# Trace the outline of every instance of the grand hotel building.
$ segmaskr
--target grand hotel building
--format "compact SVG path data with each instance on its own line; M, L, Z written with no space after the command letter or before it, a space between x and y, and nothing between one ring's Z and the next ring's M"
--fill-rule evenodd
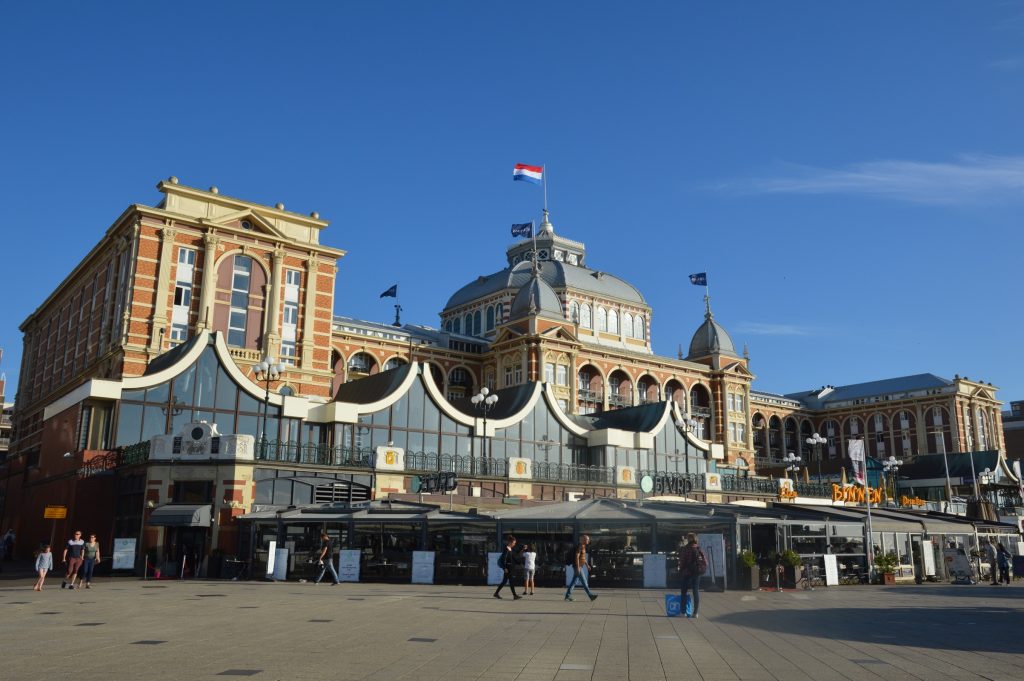
M451 471L458 475L457 499L465 503L605 497L638 498L637 480L647 473L676 486L667 490L709 501L774 497L787 453L804 457L803 494L824 495L809 479L839 478L850 439L865 438L872 458L983 453L979 466L1005 470L1000 406L991 383L926 374L780 396L754 389L746 349L741 354L707 305L686 350L671 358L652 352L653 311L637 287L593 265L584 244L559 235L545 213L537 238L512 244L496 272L470 281L447 300L436 328L425 325L386 326L336 315L335 273L345 252L321 245L319 233L329 225L315 213L304 215L186 186L172 178L157 185L164 198L155 206L131 205L116 219L93 249L23 323L24 345L10 453L0 466L3 525L14 525L22 537L50 535L43 506L68 505L66 525L87 526L108 537L138 537L142 549L160 554L183 541L230 553L237 547L237 517L255 509L409 494L422 472ZM254 368L265 357L279 358L287 367L277 380L261 380ZM478 410L469 398L485 386L501 397L490 414ZM164 512L190 503L198 514L180 522ZM382 447L403 452L404 459L384 465L375 457ZM826 437L826 446L813 450L804 441L814 431Z

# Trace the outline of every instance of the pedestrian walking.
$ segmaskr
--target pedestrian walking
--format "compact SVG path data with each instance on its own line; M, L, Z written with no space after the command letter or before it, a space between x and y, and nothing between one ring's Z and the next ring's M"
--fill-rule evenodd
M50 545L46 544L36 558L35 567L38 577L37 581L34 587L34 591L41 591L43 587L48 571L53 568L53 558Z
M580 543L574 548L572 556L573 560L571 564L574 571L573 577L567 589L565 596L565 601L574 601L572 594L577 584L581 585L587 595L592 602L599 597L591 592L588 581L588 574L591 567L590 556L588 549L590 539L588 535L582 535L580 538Z
M1009 569L1011 555L1007 549L1001 543L997 543L997 562L999 570L999 581L1008 585L1010 584Z
M74 589L79 570L83 564L84 542L81 531L75 531L72 539L69 539L65 547L62 557L62 562L67 565L66 577L62 582L61 589L65 588Z
M6 561L10 561L13 560L14 548L16 537L14 530L11 527L5 534L2 540L1 540L4 547L4 556Z
M101 561L100 547L95 534L89 534L89 541L85 543L84 548L82 571L82 581L86 589L90 589L95 565Z
M514 600L518 600L523 597L516 593L512 575L512 571L515 561L515 556L512 550L516 544L516 538L510 534L505 537L505 545L501 554L498 559L498 565L503 571L503 578L493 595L494 598L501 599L500 591L507 584L512 594Z
M535 550L535 546L531 544L526 544L522 555L524 574L524 584L523 589L524 595L533 595L535 592L535 582L536 562L537 554Z
M339 584L339 579L333 563L333 543L328 534L324 531L321 535L321 545L318 557L318 564L320 568L318 576L313 582L318 585L328 570L332 578L332 586Z
M997 571L998 567L998 557L997 550L994 539L989 539L985 548L987 561L990 567L990 574L991 580L990 585L998 585L998 575Z
M707 561L697 543L697 536L693 533L689 533L686 537L686 543L679 551L678 567L681 583L681 600L685 608L687 593L692 590L692 614L686 615L695 619L699 617L700 598L699 587L700 576L707 570Z

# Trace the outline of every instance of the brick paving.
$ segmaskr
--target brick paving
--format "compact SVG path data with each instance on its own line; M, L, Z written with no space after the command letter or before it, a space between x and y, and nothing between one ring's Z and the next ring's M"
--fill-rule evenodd
M595 681L693 679L704 681L838 681L982 679L1016 681L1024 675L1024 586L948 585L853 586L792 592L705 592L699 619L667 618L663 611L663 591L597 589L599 600L566 603L559 590L545 589L520 601L492 599L492 588L370 584L318 585L293 583L190 581L145 582L127 578L102 579L90 590L63 591L57 578L41 594L31 591L31 579L12 579L9 570L0 583L0 679L167 679L396 680Z

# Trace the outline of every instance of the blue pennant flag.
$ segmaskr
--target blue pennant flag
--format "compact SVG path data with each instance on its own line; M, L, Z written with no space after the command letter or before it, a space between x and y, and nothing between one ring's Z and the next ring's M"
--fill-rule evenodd
M533 234L533 221L529 223L524 223L512 224L511 231L511 235L514 237L523 237L530 238Z
M706 272L702 272L698 273L690 274L689 277L691 284L699 286L707 286L707 277Z
M398 286L399 285L395 284L381 294L379 298L388 297L397 297Z

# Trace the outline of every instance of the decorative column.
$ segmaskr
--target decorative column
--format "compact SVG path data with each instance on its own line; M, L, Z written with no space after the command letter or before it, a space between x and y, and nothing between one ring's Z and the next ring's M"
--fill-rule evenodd
M149 343L147 349L148 354L152 357L160 353L165 332L168 324L167 305L170 283L170 264L174 258L173 246L177 231L173 227L173 221L166 219L164 227L160 230L161 238L161 244L155 286L155 296Z
M200 290L200 299L196 329L197 333L212 327L212 306L214 299L216 280L215 274L217 254L220 240L213 231L209 231L204 236L203 275Z
M313 370L314 349L315 347L314 326L316 315L316 291L318 279L318 268L319 260L315 253L310 253L307 263L305 296L303 306L303 327L301 343L301 352L300 365L303 370Z
M279 323L279 305L281 298L283 261L285 256L284 250L275 249L272 254L272 260L270 290L264 302L267 313L265 318L266 320L264 348L264 355L277 358L280 344Z

